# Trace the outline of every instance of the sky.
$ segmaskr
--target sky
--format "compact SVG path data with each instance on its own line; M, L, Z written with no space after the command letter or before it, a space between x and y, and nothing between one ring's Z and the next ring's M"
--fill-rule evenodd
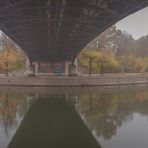
M123 30L127 32L132 35L133 35L134 38L137 39L141 37L141 36L148 35L148 7L147 7L143 9L123 19L117 23L116 24L117 28L121 30Z

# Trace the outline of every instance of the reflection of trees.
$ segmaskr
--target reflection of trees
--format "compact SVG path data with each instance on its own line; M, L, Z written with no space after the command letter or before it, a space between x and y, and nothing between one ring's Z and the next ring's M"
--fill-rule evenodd
M5 128L6 133L8 133L8 131L12 124L13 126L13 123L16 123L16 113L15 115L16 111L16 108L10 108L9 105L10 105L8 97L8 92L6 95L6 99L4 103L2 108L1 115L2 118L1 118L3 122L3 124Z
M0 95L0 117L1 123L5 130L6 134L10 133L9 132L9 128L10 129L16 126L17 124L17 117L21 116L23 113L23 116L26 111L26 109L24 105L25 101L25 96L21 94L2 93Z
M145 89L145 91L138 90L140 91L132 92L124 92L116 93L118 92L106 93L100 93L80 95L78 104L76 106L80 113L80 114L84 116L87 123L90 129L96 133L98 137L102 136L106 139L110 139L112 136L116 134L117 127L121 127L123 123L128 122L133 118L133 113L137 112L138 113L148 116L148 93Z
M95 128L97 136L101 136L105 138L105 139L109 139L114 135L116 134L116 130L117 128L115 120L111 117L107 116L105 117L101 117L97 120L96 124L97 122L97 125L100 125L95 127Z

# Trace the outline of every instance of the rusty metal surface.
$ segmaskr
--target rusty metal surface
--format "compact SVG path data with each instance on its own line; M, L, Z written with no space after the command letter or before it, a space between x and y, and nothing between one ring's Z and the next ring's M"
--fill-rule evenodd
M10 37L19 45L21 46L28 56L32 61L59 61L70 60L74 59L85 45L95 37L105 30L107 28L126 16L139 10L147 6L148 4L148 0L0 0L0 29L6 33Z

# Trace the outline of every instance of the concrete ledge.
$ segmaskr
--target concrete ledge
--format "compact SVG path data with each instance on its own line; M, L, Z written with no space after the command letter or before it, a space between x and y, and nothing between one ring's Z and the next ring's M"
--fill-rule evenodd
M96 86L103 86L122 85L129 85L144 84L148 84L148 75L128 76L125 75L125 76L103 77L6 77L0 78L0 86L25 86L46 87L74 87L81 86L79 87Z

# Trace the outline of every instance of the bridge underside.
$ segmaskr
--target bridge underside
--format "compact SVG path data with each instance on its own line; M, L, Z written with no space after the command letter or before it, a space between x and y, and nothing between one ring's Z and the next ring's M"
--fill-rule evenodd
M73 60L87 43L102 32L107 28L115 23L122 18L143 8L148 5L148 0L0 0L0 29L6 33L10 37L23 49L28 56L30 60L35 61L58 61Z

